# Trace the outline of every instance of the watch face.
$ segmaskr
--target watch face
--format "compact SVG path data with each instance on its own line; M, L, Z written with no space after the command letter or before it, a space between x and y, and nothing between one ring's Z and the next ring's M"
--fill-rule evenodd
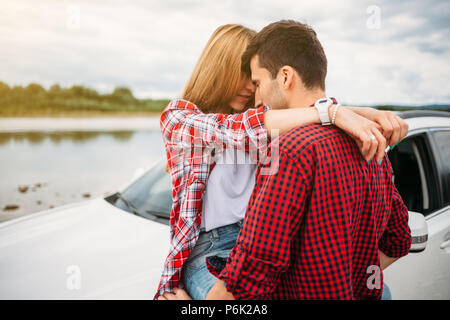
M327 125L331 124L328 112L328 108L333 104L333 100L329 98L322 98L318 100L317 100L315 104L316 109L317 108L322 125Z
M332 105L333 103L333 101L329 98L324 98L317 100L315 104L315 106L318 106L323 104Z

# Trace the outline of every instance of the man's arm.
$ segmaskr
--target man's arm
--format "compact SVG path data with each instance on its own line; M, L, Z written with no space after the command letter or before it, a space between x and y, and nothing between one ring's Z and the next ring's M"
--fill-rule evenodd
M385 155L386 159L383 163L387 166L386 183L387 187L392 190L392 198L391 211L386 228L379 242L379 249L383 254L385 256L380 256L380 260L383 269L383 263L386 267L395 261L399 258L408 254L411 244L411 234L408 222L409 217L408 213L408 209L404 203L397 189L392 181L392 168L389 159Z
M386 256L382 251L378 250L378 252L380 260L380 266L382 270L386 269L386 268L400 258L394 258Z

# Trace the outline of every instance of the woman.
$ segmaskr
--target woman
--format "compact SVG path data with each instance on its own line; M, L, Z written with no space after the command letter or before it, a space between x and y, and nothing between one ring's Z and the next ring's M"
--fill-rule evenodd
M204 299L209 290L216 280L206 269L205 257L210 256L227 257L237 238L255 179L256 163L239 164L235 161L228 165L230 158L251 156L254 161L261 161L266 153L270 139L297 126L320 122L316 108L298 108L282 110L272 110L267 106L248 109L255 105L255 88L248 75L241 70L241 56L255 32L240 25L225 25L218 28L210 38L186 86L181 99L170 102L161 115L161 128L167 153L169 171L172 177L173 203L170 222L171 228L171 244L156 298L184 284L190 296L196 299ZM340 107L336 115L336 125L355 139L368 162L377 152L377 160L381 160L384 155L385 143L393 144L406 135L404 123L398 117L372 109ZM378 142L367 139L371 135L377 136ZM330 107L330 115L337 109ZM299 101L299 106L303 106L305 102ZM399 126L400 130L391 130ZM257 149L257 153L249 151Z

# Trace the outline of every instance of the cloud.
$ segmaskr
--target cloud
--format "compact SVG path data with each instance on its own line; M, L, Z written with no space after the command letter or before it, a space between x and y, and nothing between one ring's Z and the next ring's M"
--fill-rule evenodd
M103 91L111 91L114 86L129 86L138 97L177 97L181 92L207 40L217 26L227 23L240 23L257 30L274 21L282 19L293 19L308 23L316 30L328 56L329 64L327 92L348 103L357 104L396 103L400 104L449 103L450 84L450 47L449 2L444 0L414 1L327 1L323 0L298 2L261 0L205 1L196 0L180 1L171 0L101 1L18 0L0 3L0 80L13 84L36 82L49 86L55 82L63 85L82 84ZM373 19L373 11L368 10L372 5L379 9L379 28L368 28L368 19Z

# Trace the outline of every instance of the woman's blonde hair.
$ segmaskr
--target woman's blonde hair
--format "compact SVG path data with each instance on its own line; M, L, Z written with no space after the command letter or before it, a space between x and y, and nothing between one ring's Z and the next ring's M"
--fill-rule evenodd
M246 75L241 66L241 57L250 41L256 34L256 32L241 25L235 24L227 24L216 29L208 41L202 53L182 94L182 98L196 104L203 112L208 113L212 112L231 113L233 112L229 104L233 97L237 94ZM249 106L254 103L253 99L246 105Z

